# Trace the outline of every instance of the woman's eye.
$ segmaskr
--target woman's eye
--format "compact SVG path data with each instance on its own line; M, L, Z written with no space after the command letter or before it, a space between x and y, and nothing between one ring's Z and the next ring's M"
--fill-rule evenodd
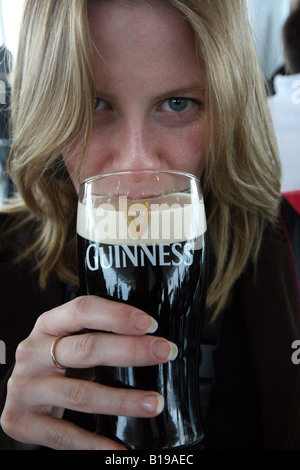
M94 103L94 111L99 111L105 109L107 106L107 102L104 100L100 98L96 97Z
M165 111L171 112L178 113L186 112L193 108L193 107L196 103L196 100L191 99L187 98L176 97L172 97L164 102L162 105L162 109Z

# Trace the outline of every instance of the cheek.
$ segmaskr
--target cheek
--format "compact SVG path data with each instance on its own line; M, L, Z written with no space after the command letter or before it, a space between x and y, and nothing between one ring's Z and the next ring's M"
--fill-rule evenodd
M205 125L195 125L190 128L175 133L170 139L167 145L169 150L168 166L172 169L182 171L189 172L199 177L201 176L205 163L207 151L206 150L206 145L207 135Z
M75 142L63 152L63 157L65 165L75 187L77 192L79 191L79 186L82 181L97 174L105 172L105 166L103 161L104 147L99 145L99 139L93 134L82 158L82 147L80 142Z
M65 149L62 153L63 159L67 170L74 185L77 192L78 193L79 192L80 170L80 153L76 144L77 143L73 143L72 145Z

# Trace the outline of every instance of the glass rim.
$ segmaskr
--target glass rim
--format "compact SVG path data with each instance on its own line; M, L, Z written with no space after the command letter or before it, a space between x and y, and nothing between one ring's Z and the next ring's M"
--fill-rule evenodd
M129 170L120 170L112 171L108 173L100 173L91 177L85 179L80 183L80 187L89 184L93 183L94 181L106 178L113 176L119 175L134 174L132 173L139 174L137 173L144 174L152 174L163 173L172 174L178 176L183 176L191 180L197 181L200 185L200 178L193 174L192 173L178 170L160 169L131 169Z

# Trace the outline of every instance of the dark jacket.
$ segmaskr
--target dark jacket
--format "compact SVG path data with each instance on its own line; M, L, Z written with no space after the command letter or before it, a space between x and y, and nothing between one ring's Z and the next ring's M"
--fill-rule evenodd
M206 432L205 447L211 449L300 449L300 364L292 362L293 342L300 339L299 283L295 264L291 256L292 250L286 225L282 220L276 228L268 227L265 232L256 267L250 263L236 283L232 305L229 310L221 314L214 328L213 341L216 347L213 355L214 369L208 403L206 404L205 425ZM6 365L0 364L0 410L4 406L6 391L6 382L11 373L14 361L15 350L19 342L30 334L36 320L40 314L71 299L75 292L53 275L44 291L38 288L38 273L30 271L30 265L15 266L11 260L11 253L0 257L0 288L1 296L0 339L6 343ZM0 449L14 449L14 443L0 429ZM210 329L209 324L204 329L204 337L208 338ZM71 414L74 421L81 420L83 415Z

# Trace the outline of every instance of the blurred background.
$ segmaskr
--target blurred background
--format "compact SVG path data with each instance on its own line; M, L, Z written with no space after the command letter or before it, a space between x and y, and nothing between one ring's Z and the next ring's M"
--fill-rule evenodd
M20 24L24 0L0 0L0 45L5 45L11 52L15 56L17 48L19 28Z

